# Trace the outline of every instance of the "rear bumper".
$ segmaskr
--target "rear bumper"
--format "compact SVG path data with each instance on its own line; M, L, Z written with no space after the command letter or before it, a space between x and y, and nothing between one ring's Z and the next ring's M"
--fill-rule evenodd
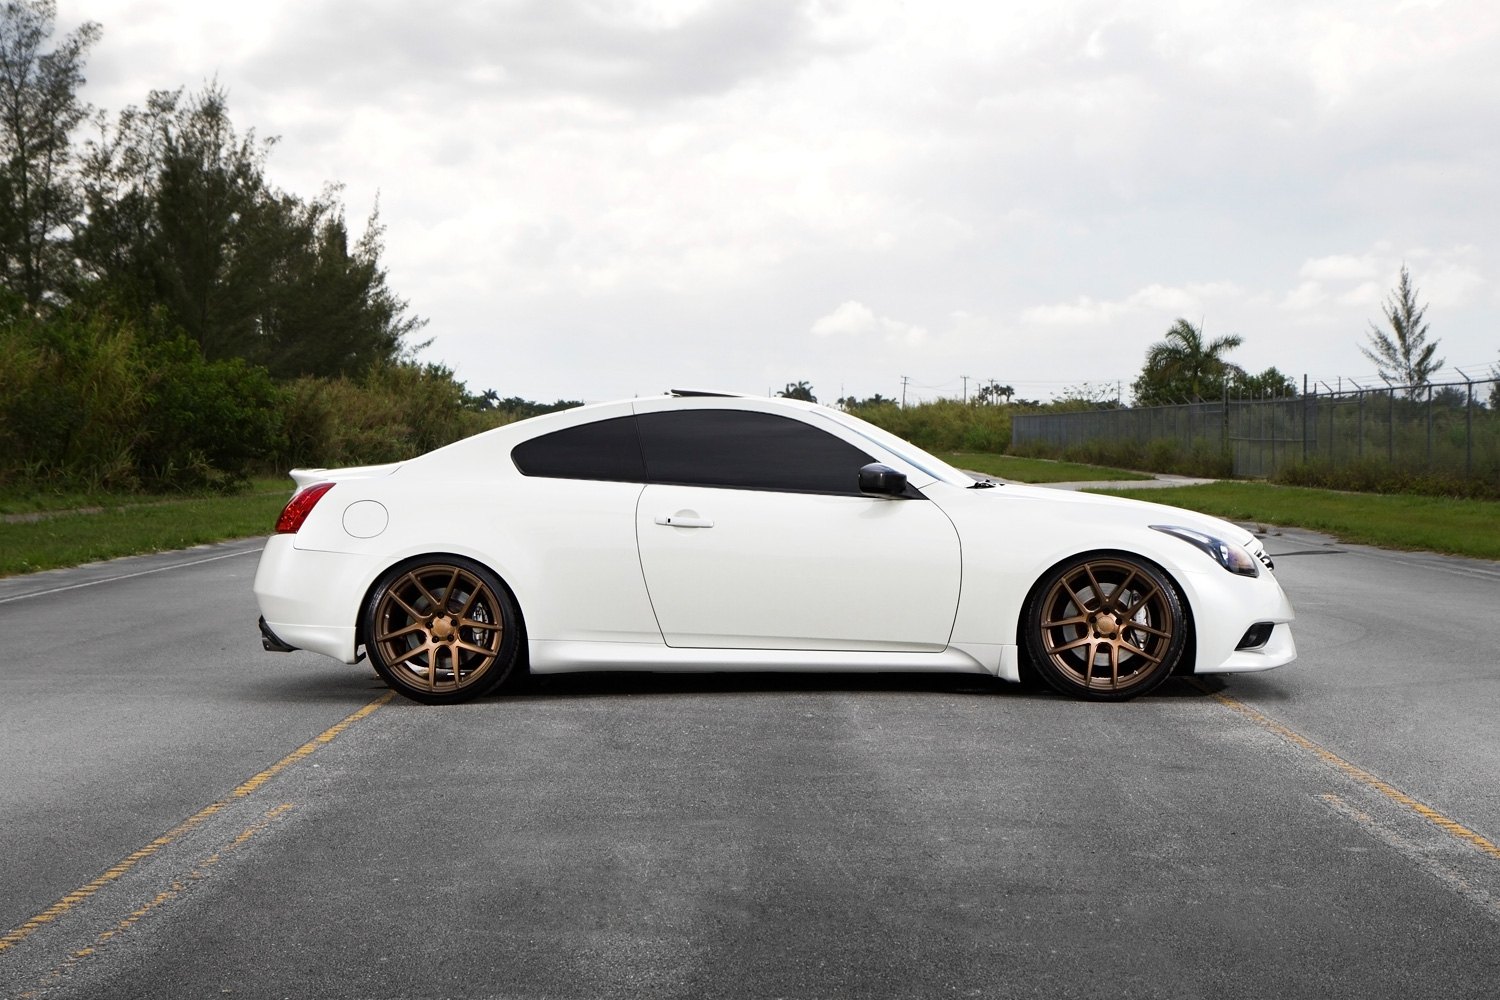
M327 655L348 663L358 662L355 622L366 585L367 560L347 554L294 549L292 535L273 535L262 554L253 587L262 618L261 632L266 650L302 649Z
M299 647L292 646L281 639L267 623L262 615L258 620L258 627L261 634L263 647L266 651L279 652L289 652L296 651Z

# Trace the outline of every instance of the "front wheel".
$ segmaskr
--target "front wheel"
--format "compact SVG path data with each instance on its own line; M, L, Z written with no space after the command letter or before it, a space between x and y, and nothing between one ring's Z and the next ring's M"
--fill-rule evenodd
M1044 679L1059 692L1095 700L1122 700L1142 694L1161 684L1174 670L1186 645L1187 617L1177 589L1157 567L1132 556L1111 554L1079 558L1052 571L1037 588L1024 614L1025 643L1033 664Z
M518 638L516 607L507 590L488 570L474 562L455 555L414 560L394 567L379 581L367 603L362 624L366 650L373 667L392 688L414 700L434 704L455 703L476 697L503 681L516 661Z

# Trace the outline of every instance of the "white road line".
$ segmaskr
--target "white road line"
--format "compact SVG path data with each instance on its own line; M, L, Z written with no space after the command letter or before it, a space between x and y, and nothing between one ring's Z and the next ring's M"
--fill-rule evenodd
M0 598L0 604L55 594L82 588L139 577L156 573L193 566L259 552L258 547L220 554L186 562L178 562L168 565L59 587Z

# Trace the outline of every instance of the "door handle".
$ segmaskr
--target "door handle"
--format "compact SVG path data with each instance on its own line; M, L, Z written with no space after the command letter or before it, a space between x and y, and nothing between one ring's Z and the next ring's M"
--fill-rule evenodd
M668 515L658 515L654 522L659 525L690 528L710 528L714 526L713 520L686 513Z

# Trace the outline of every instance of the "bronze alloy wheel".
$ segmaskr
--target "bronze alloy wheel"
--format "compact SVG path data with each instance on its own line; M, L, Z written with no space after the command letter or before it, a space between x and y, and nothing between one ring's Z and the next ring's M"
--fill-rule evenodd
M1171 674L1183 650L1186 627L1181 598L1172 583L1154 566L1124 554L1084 558L1055 570L1038 590L1026 613L1027 644L1034 664L1052 686L1065 693L1105 700L1133 697L1155 687Z
M493 576L475 563L455 557L444 557L444 561L423 561L394 568L375 589L365 612L365 645L373 666L389 684L405 695L429 703L457 702L479 695L504 679L515 657L515 610L508 594Z

